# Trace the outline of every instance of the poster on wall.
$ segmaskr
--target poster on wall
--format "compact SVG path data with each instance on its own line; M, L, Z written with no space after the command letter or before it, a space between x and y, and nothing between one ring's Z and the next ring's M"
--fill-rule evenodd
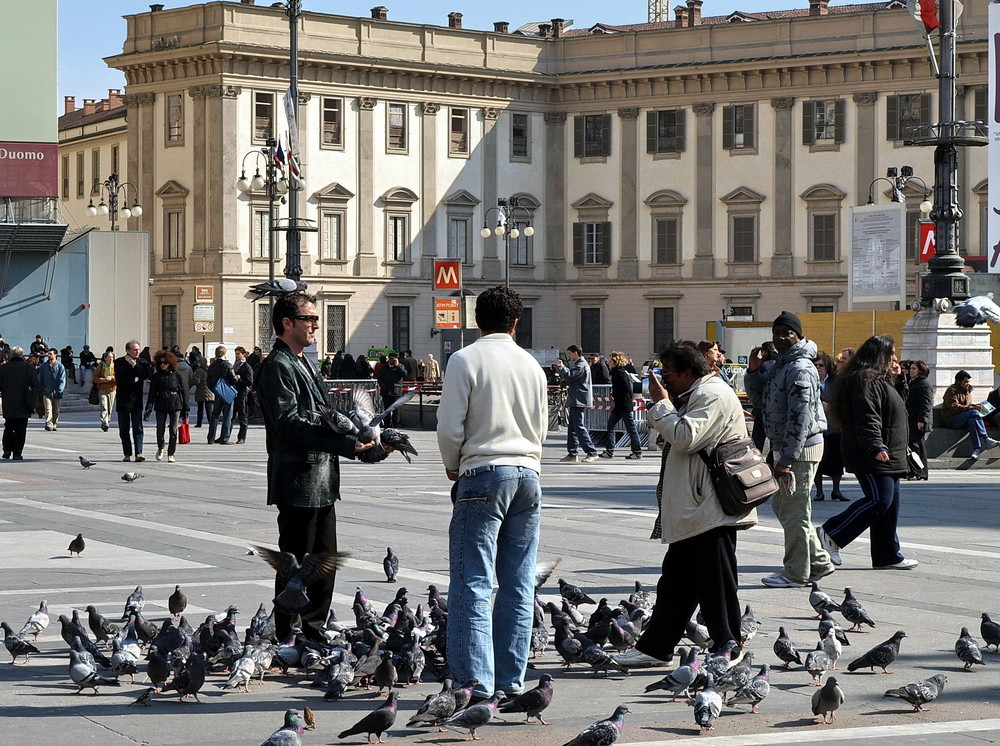
M988 233L987 238L988 272L993 273L1000 273L1000 99L998 67L1000 63L1000 3L989 3L989 62L988 103L986 115L989 140L988 151L989 166L988 177Z
M894 203L890 205L867 205L852 208L852 221L849 294L848 299L849 310L853 310L854 302L898 301L901 308L905 306L905 262L907 254L904 250L906 227L905 203Z

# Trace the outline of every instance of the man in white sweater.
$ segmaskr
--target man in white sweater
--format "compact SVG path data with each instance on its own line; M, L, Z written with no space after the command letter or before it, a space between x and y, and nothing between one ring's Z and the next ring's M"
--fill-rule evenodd
M484 292L477 298L476 321L482 335L471 345L452 355L448 362L438 414L437 438L447 476L452 482L453 515L450 526L450 575L447 653L453 679L459 684L478 679L472 696L486 699L501 690L508 697L522 693L530 646L536 554L541 512L540 470L542 445L547 433L548 413L546 378L541 366L513 341L513 334L524 307L517 293L500 285ZM490 603L494 571L499 585L492 611Z

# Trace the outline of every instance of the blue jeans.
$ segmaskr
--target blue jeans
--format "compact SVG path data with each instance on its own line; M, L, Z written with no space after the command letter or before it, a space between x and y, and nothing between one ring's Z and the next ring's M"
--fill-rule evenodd
M143 450L144 431L142 417L144 413L141 404L128 411L117 411L119 432L124 456L129 457L133 455L132 441L134 440L135 454L141 454Z
M589 431L584 424L584 419L586 408L582 407L569 407L569 420L567 434L567 447L569 455L577 455L578 442L583 449L586 455L597 455L597 450L591 438Z
M863 492L863 498L855 500L841 513L828 519L822 526L838 547L846 547L868 528L870 532L870 548L872 563L875 567L895 564L905 559L900 551L897 529L900 493L899 478L885 475L860 473L855 475Z
M532 628L536 554L541 513L541 491L538 473L528 468L512 466L487 466L462 475L453 490L454 508L449 531L450 573L447 651L453 679L463 683L474 677L480 681L474 694L488 696L500 689L510 695L523 691ZM494 570L499 587L491 610Z
M213 403L213 407L209 419L209 427L208 442L213 443L216 439L216 430L219 423L220 415L222 420L221 429L218 440L229 441L232 430L233 402L226 403L221 397L217 396Z
M607 425L607 435L608 441L607 452L613 453L616 441L615 434L615 427L619 422L623 422L630 441L630 445L632 453L641 454L641 442L639 437L632 410L622 411L613 410L609 418Z
M960 429L967 428L970 434L973 449L980 449L982 446L982 441L987 437L987 433L983 419L978 410L966 410L954 416L949 427L952 429Z

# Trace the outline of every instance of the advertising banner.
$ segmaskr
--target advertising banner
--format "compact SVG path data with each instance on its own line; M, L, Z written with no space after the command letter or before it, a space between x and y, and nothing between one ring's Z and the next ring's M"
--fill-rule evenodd
M58 197L58 143L48 143L0 142L0 196L36 198Z
M1000 4L989 3L989 69L987 110L986 115L989 140L988 151L989 168L988 173L989 181L987 218L988 224L988 245L985 249L988 257L988 272L993 273L1000 273L1000 99L998 67L1000 63Z

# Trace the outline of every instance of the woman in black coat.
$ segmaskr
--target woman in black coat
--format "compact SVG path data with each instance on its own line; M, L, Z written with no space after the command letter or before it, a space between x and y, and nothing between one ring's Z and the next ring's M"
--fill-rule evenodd
M909 434L909 447L914 457L910 459L908 479L921 480L928 480L928 469L924 446L925 438L932 426L933 392L928 380L929 368L924 361L918 360L910 362L909 371L909 390L906 400Z
M855 474L864 495L839 514L828 519L817 531L820 542L829 553L835 566L842 564L840 549L848 545L867 529L870 533L871 564L877 569L909 569L919 564L916 560L904 558L900 551L897 529L900 496L899 479L907 474L906 450L909 433L905 403L896 386L899 370L893 338L883 335L876 335L868 339L852 358L834 386L832 406L841 423L843 460L846 470Z
M164 454L166 424L169 418L170 430L169 443L166 450L169 463L175 462L175 453L177 444L179 419L188 415L187 393L182 378L176 371L177 358L170 352L160 350L154 357L155 371L151 377L145 410L147 419L155 409L156 415L157 449L156 460L161 462Z
M613 458L616 439L615 427L620 422L624 423L626 431L629 435L631 452L627 459L636 460L642 457L641 443L634 419L634 395L632 378L626 367L628 362L623 353L615 351L610 356L610 379L612 390L613 408L607 424L607 448L599 455L603 458Z

